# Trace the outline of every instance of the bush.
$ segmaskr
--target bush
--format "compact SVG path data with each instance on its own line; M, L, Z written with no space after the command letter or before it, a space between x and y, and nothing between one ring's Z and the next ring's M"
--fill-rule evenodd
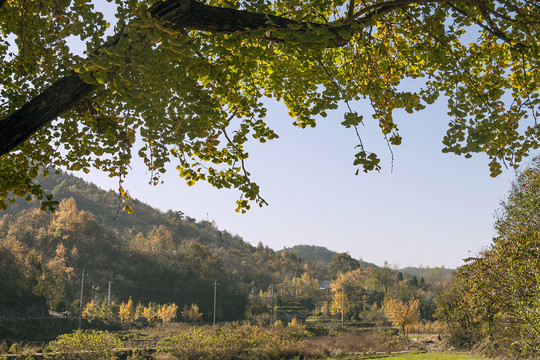
M123 344L117 335L105 331L93 330L82 331L80 330L73 333L60 335L56 340L48 344L47 351L54 353L54 359L60 359L64 360L79 359L91 360L96 359L107 359L111 360L116 359L112 349L123 347Z
M215 360L227 360L284 359L298 357L305 357L309 354L303 342L298 339L298 335L273 329L265 329L251 325L226 325L219 328L192 327L189 331L174 336L163 338L157 345L158 351L168 353L179 359L192 360L200 359Z

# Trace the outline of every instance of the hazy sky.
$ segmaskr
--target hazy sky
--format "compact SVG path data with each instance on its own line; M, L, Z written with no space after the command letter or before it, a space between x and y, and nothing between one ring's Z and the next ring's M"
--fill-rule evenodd
M348 251L352 256L381 265L386 261L400 267L421 265L455 267L462 265L462 259L475 254L490 243L495 210L505 195L515 174L509 169L495 179L490 177L487 158L479 154L470 159L441 153L442 141L448 121L445 100L440 101L422 112L410 115L403 112L395 112L400 132L404 139L402 145L394 148L394 167L391 173L390 154L376 124L360 128L366 149L377 152L383 159L383 171L355 176L352 164L356 139L353 130L342 128L344 108L334 111L325 119L320 119L317 128L303 130L292 126L284 106L268 101L268 123L281 137L264 145L253 142L248 148L251 155L246 164L253 178L261 187L263 196L270 205L263 208L253 207L248 214L238 214L234 211L239 194L235 191L217 190L202 182L190 187L178 176L173 163L164 177L165 183L156 187L147 184L150 177L141 162L136 162L124 186L132 196L164 211L168 209L180 210L193 218L214 220L219 228L241 236L254 245L260 242L276 250L299 244L320 245L339 252ZM93 170L90 174L76 174L106 189L117 189L117 181ZM112 23L113 4L98 2L96 7L104 12ZM352 109L361 114L369 115L369 108L356 103Z

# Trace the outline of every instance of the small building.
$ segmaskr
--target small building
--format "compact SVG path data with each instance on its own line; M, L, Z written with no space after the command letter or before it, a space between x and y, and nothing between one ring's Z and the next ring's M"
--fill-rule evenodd
M313 277L319 282L319 286L320 290L330 290L332 286L332 281L327 279L325 279L318 277Z

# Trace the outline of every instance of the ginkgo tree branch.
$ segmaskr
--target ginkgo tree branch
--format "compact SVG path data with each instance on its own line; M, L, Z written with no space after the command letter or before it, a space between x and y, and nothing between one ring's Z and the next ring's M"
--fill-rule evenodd
M392 11L396 9L411 5L423 4L442 3L473 2L476 0L395 0L391 1L387 1L371 5L364 8L348 17L347 22L348 23L356 22L360 19L364 18L367 16L371 17L376 14L379 15L387 13Z
M499 29L494 25L489 16L485 16L487 22L489 26L485 25L477 19L473 17L471 18L474 23L478 26L507 43L512 44L509 38ZM467 12L461 9L454 4L450 3L450 7L460 14L464 15L468 15ZM482 13L486 13L485 7L480 7L483 8Z
M63 114L96 89L96 85L85 83L77 73L73 72L57 81L17 110L0 121L0 156L8 153L44 126ZM185 29L227 33L265 28L287 28L288 25L297 23L296 21L282 17L206 5L193 0L169 0L160 1L148 10L148 14L161 20L163 25L175 29Z
M159 19L162 25L174 29L183 29L222 33L248 32L263 29L267 30L288 29L293 25L299 31L306 31L314 27L324 27L336 35L334 46L344 46L349 41L338 34L342 30L347 30L351 32L351 23L361 24L369 22L374 16L390 12L408 5L435 3L453 3L457 0L399 0L387 1L366 7L343 21L327 24L308 23L270 14L256 13L245 10L238 10L207 5L195 0L167 0L158 2L148 9L147 15ZM43 127L72 108L79 102L97 89L98 85L90 84L83 81L77 72L73 71L55 82L20 108L0 121L0 156L8 153L14 149ZM460 0L460 2L467 1L473 2L476 0ZM114 42L104 46L114 46ZM1 6L4 0L0 0Z
M85 83L77 73L71 72L70 74L56 81L48 88L28 102L16 111L0 121L0 156L4 155L26 140L41 128L63 114L96 89L96 85ZM193 0L169 0L158 2L148 10L148 14L161 20L163 25L176 29L193 29L214 32L231 32L251 30L262 28L286 27L297 22L293 20L277 16L217 7L206 5Z

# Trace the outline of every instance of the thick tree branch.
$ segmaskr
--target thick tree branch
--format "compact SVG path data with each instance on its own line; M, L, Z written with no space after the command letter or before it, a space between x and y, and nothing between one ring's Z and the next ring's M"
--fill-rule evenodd
M206 5L194 0L161 0L151 7L148 11L149 16L159 19L164 26L176 29L184 29L223 33L248 32L260 29L275 29L286 28L292 24L301 24L300 31L305 31L310 28L323 26L337 35L334 41L334 46L343 46L348 42L337 33L342 29L350 30L351 23L362 23L371 20L373 16L383 14L408 5L430 3L453 3L457 0L397 0L387 1L367 7L349 17L346 21L338 24L320 24L301 22L274 15L218 7ZM16 111L0 121L0 156L6 154L23 142L41 128L63 114L95 90L98 86L85 83L77 73L73 72L57 81L52 85ZM103 46L113 46L118 39L118 34L113 41ZM1 7L5 0L0 0ZM474 0L458 0L462 2Z
M0 155L4 155L23 142L42 127L56 118L71 108L97 88L97 86L88 84L82 81L77 73L71 73L71 74L57 81L29 102L0 122Z
M269 14L257 13L253 13L248 11L217 7L204 4L194 0L167 0L158 2L148 10L151 16L158 18L164 22L166 26L175 29L183 29L196 30L225 33L240 32L272 27L281 28L287 28L287 25L298 23L294 20Z
M318 23L299 21L270 14L249 12L245 10L238 10L207 5L194 0L161 0L148 10L150 15L160 19L165 26L174 29L182 29L203 31L219 33L248 33L260 29L289 29L289 25L300 25L297 31L309 31L310 29L323 28L327 29L335 34L332 46L343 46L349 42L337 33L343 29L350 30L350 25L342 22L337 22L330 25L326 23ZM283 41L269 34L266 38L277 41ZM358 22L367 21L366 17Z
M23 142L41 128L63 114L95 90L98 86L86 84L76 72L56 81L52 85L16 111L0 121L0 156L6 154ZM169 0L158 2L148 10L149 15L161 19L164 25L176 29L186 29L226 33L255 30L261 28L287 28L287 25L298 23L293 20L277 16L211 6L203 4L193 0ZM109 47L115 44L104 44Z

